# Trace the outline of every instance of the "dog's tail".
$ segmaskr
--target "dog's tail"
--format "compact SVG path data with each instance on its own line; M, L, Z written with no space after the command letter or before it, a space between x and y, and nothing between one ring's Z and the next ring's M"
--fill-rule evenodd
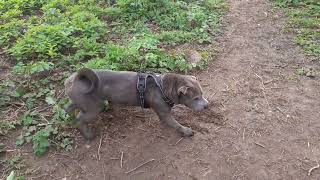
M99 80L100 82L99 78L96 73L92 70L87 68L82 68L84 69L79 70L77 74L77 77L81 80L89 80L91 83L90 89L89 87L84 93L87 94L92 92L97 89L99 85Z

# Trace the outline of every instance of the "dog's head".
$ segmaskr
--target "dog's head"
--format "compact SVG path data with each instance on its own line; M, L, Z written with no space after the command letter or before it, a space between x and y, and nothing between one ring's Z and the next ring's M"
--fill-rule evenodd
M179 103L182 104L183 104L192 109L195 111L201 111L205 109L207 109L209 104L207 99L205 97L204 99L202 88L200 84L194 76L184 76L183 80L182 81L177 89L178 92L177 92L179 99Z

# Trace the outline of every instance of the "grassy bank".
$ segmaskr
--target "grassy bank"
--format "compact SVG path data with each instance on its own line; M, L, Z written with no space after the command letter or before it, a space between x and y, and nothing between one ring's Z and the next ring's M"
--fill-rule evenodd
M81 67L102 68L116 70L151 70L159 72L174 71L187 72L198 64L187 63L184 52L174 50L182 45L197 45L206 46L211 44L218 30L221 13L225 11L227 7L223 0L181 1L160 0L162 1L132 0L80 0L76 1L64 0L0 0L0 42L2 59L5 58L1 68L9 71L5 78L1 78L0 93L0 106L1 110L0 119L0 136L7 134L13 129L18 129L19 135L16 140L16 144L20 146L27 143L32 143L35 155L43 155L49 147L61 148L68 150L72 149L73 134L67 130L72 124L72 118L64 111L63 107L68 101L65 97L62 88L64 79L72 72ZM205 61L207 52L201 52ZM4 170L14 169L13 165L8 167Z
M289 27L296 35L294 41L302 47L306 54L319 57L320 55L320 1L316 0L273 0L276 5L286 9L286 11L289 17L289 21L288 23Z

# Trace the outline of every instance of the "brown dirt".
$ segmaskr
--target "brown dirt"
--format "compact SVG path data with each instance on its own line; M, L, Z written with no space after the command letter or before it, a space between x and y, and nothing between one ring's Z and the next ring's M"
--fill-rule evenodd
M180 180L195 179L320 179L320 169L314 169L309 177L308 170L316 165L320 157L319 145L320 125L320 88L319 77L311 78L295 75L296 67L312 67L319 70L319 61L310 61L302 54L300 49L291 41L292 36L282 31L286 20L281 13L273 11L269 1L265 0L230 0L230 12L224 17L225 32L219 40L222 52L216 59L211 61L207 71L196 74L204 86L205 95L212 101L210 110L200 113L193 113L187 108L180 106L176 107L174 111L175 117L184 124L192 127L196 132L194 137L181 139L175 131L161 125L154 113L145 110L145 116L139 108L122 108L102 115L98 125L103 128L101 138L97 138L91 142L85 142L79 134L75 140L76 145L72 152L50 152L44 157L38 158L29 152L24 153L28 167L33 170L32 176L38 179L94 179L98 180L109 179L176 179ZM146 162L148 163L130 173L125 173ZM100 155L100 161L97 153L101 139ZM122 168L120 157L123 152Z

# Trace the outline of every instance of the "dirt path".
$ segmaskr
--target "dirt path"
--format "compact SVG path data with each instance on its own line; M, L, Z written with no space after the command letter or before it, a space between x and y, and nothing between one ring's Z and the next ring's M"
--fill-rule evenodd
M222 51L216 60L212 60L207 71L197 75L204 85L204 89L207 95L213 103L210 111L199 114L194 114L184 107L177 107L174 114L178 120L193 127L197 132L192 139L181 139L174 131L160 125L155 115L146 110L146 118L140 117L144 115L140 109L121 109L111 113L107 113L102 116L104 129L102 139L97 138L94 142L86 143L80 136L76 141L77 145L72 153L63 153L51 152L46 157L38 158L26 153L27 163L34 168L33 176L43 179L94 179L98 180L105 179L211 179L320 179L320 169L313 170L311 176L307 176L308 170L320 161L319 141L320 129L320 94L319 77L312 79L307 77L295 75L295 68L301 66L320 67L319 64L310 62L301 54L299 49L283 31L285 20L279 13L274 13L270 4L267 0L230 0L230 11L225 18L225 34L219 39Z

